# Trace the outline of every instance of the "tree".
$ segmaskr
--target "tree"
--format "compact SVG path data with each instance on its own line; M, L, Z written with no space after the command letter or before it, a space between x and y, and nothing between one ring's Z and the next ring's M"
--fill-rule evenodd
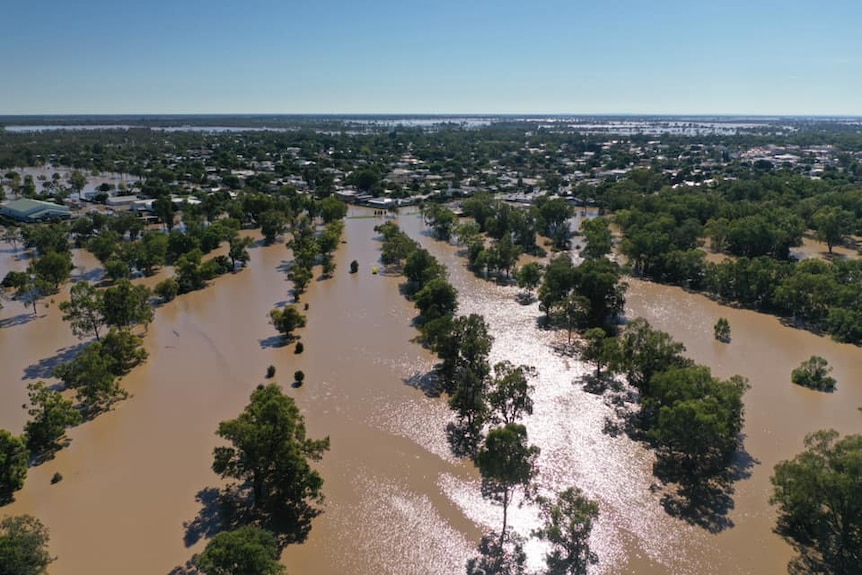
M26 479L29 455L24 439L15 436L5 429L0 429L0 506L12 500L13 493L22 488Z
M305 374L302 370L298 370L294 372L294 381L300 386L304 383L305 375Z
M730 342L730 324L726 318L720 317L714 326L714 336L716 340L726 343Z
M359 265L357 260L352 260L350 264L350 274L354 274L358 272Z
M4 241L12 245L13 251L17 251L17 244L22 241L23 237L20 228L12 226L4 228L3 234L0 238Z
M534 531L534 535L550 543L552 547L551 552L546 555L547 575L587 575L588 565L598 564L598 556L590 549L589 540L593 524L599 515L599 505L585 496L580 489L572 487L558 494L555 500L540 498L542 527Z
M229 239L229 251L228 256L230 259L234 270L238 261L241 265L245 266L250 259L250 255L247 248L253 243L252 238L245 236L239 236L237 235Z
M833 391L836 385L836 380L829 375L832 370L826 359L820 356L811 356L809 359L801 363L800 366L792 371L791 379L794 384L801 385L813 389L823 391Z
M574 288L578 295L586 298L588 305L588 315L586 319L591 326L599 326L615 323L617 316L623 312L625 303L625 295L628 285L621 280L621 271L618 263L603 258L585 261L574 270Z
M54 560L48 552L47 547L49 536L47 528L37 519L29 515L8 516L0 522L0 575L40 575L44 574L48 565Z
M477 455L476 460L482 479L482 490L483 496L501 504L503 508L503 523L501 531L501 546L507 530L507 512L514 490L519 487L527 494L531 492L532 481L537 472L536 463L540 448L528 444L527 431L523 424L509 423L502 427L494 428L489 431L484 443Z
M818 240L826 243L830 255L834 246L839 244L843 241L847 234L852 232L852 224L855 218L853 213L846 211L834 206L829 206L818 209L812 217Z
M87 179L84 174L77 170L73 170L69 176L69 183L71 187L75 192L80 194L87 185Z
M347 214L348 209L347 204L333 196L328 196L320 201L320 215L324 222L328 224L328 223L343 219Z
M280 554L278 540L272 532L254 526L244 526L232 531L228 531L217 534L207 545L205 549L195 560L196 567L206 575L276 575L284 573L285 569L278 561Z
M447 315L453 315L457 308L457 292L453 286L445 279L440 276L428 282L414 297L414 303L419 312L423 322L429 322Z
M313 271L308 267L295 264L291 269L288 275L294 286L293 292L296 303L300 301L300 296L305 292L309 283L313 277Z
M76 391L76 399L81 402L83 410L90 415L107 409L115 402L126 397L126 392L120 387L115 375L116 366L115 360L103 353L101 342L93 342L86 347L71 361L57 366L54 370L53 375L62 380L65 386Z
M264 237L265 244L272 244L278 236L282 234L287 224L287 218L285 214L278 210L269 210L260 214L260 218L261 232Z
M494 376L490 383L487 399L491 412L491 421L496 424L502 423L506 424L515 422L524 415L531 415L533 411L533 402L530 396L534 388L528 381L538 376L538 372L534 367L525 365L514 366L510 361L502 361L494 365Z
M304 420L293 399L285 395L279 386L273 383L266 386L259 386L251 395L251 401L237 418L219 423L217 434L232 445L216 447L214 451L213 471L223 478L228 477L239 481L241 490L249 489L254 511L278 523L300 528L299 539L304 538L310 528L307 521L315 514L309 503L322 501L323 478L311 466L311 461L318 461L329 448L329 438L314 440L307 438Z
M175 264L175 278L178 284L179 293L186 293L205 288L207 280L201 266L202 253L198 247L179 256Z
M62 320L69 322L73 334L80 339L93 335L98 342L100 338L100 328L106 323L103 311L104 305L102 292L86 281L81 281L74 284L70 291L70 299L60 304L60 309L63 313Z
M530 294L538 287L541 282L542 276L542 266L537 262L530 262L520 267L516 273L516 276L518 287L525 290Z
M492 531L482 537L478 548L479 556L468 560L466 566L466 575L526 575L526 554L523 548L523 538L512 532L498 534Z
M70 253L66 252L55 252L51 251L40 257L31 264L32 272L35 277L51 287L54 293L58 290L61 284L69 279L73 266Z
M596 259L603 258L612 251L613 237L608 222L605 218L599 217L597 218L588 218L583 220L579 229L583 233L586 244L581 252L583 259Z
M154 319L154 312L150 302L152 295L151 289L143 285L134 285L127 279L120 279L116 285L105 290L103 294L103 312L106 325L121 328L129 328L138 324L148 325Z
M133 368L146 360L149 354L143 347L143 338L125 329L112 328L101 343L100 355L109 359L111 372L118 377L126 374Z
M485 402L485 391L488 377L491 370L488 359L493 339L488 332L488 326L482 315L472 314L468 316L460 316L451 321L450 329L446 333L434 338L432 348L442 360L439 373L444 391L450 394L449 403L450 407L457 412L459 419L472 428L478 426L483 422L487 409Z
M104 268L105 274L111 281L116 282L123 279L127 280L131 278L132 272L130 265L128 261L118 256L113 256L104 263Z
M302 315L294 306L288 306L281 310L276 309L270 310L270 319L272 324L278 332L282 334L285 339L290 340L293 336L293 331L299 328L305 327L306 323L306 316Z
M590 302L586 298L571 292L567 297L556 303L553 309L553 315L561 319L567 328L567 341L571 344L571 339L572 331L580 324L587 320L590 314Z
M586 330L577 346L581 359L588 363L593 363L596 367L595 378L601 378L603 368L618 362L618 351L619 347L616 339L608 336L604 329L598 327Z
M38 455L58 449L67 427L75 426L81 422L81 414L74 407L73 402L63 398L62 394L46 386L42 381L27 385L30 405L28 413L31 418L25 425L24 432L27 447L31 454Z
M686 350L683 344L675 341L669 334L652 328L648 321L642 318L637 318L628 324L620 339L620 363L619 367L626 375L629 383L643 393L648 392L651 379L655 374L673 367L682 367L692 365L691 361L681 355Z
M160 197L153 200L152 207L153 212L166 227L168 231L172 231L174 224L174 220L176 209L170 197Z
M37 306L39 301L48 294L52 292L51 285L45 281L29 272L8 272L7 278L15 274L12 284L16 287L15 298L21 301L25 306L30 305L32 306L34 317L37 313Z
M542 283L538 291L539 307L549 317L552 310L556 303L564 300L575 286L575 268L570 256L565 253L553 258L545 268Z
M154 293L160 297L166 302L174 299L179 294L179 283L173 278L167 278L154 286Z
M682 483L702 482L707 476L721 472L732 457L740 443L744 409L742 397L749 385L743 377L735 376L723 382L712 377L709 369L703 366L675 367L655 374L651 380L649 394L643 401L641 417L647 429L647 435L657 442L661 463L670 465L668 469L676 472Z
M862 435L851 435L840 438L835 430L821 430L805 437L805 450L793 459L776 464L771 481L774 488L770 503L779 507L778 532L795 543L803 555L794 562L808 568L804 572L849 575L857 573L862 561L862 490L858 487L862 481Z

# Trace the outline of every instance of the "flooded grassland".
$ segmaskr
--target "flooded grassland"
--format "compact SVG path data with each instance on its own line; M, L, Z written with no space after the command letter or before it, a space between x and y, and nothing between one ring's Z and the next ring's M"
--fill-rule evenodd
M31 470L25 487L0 514L33 513L51 529L52 574L166 573L201 549L212 526L202 519L199 491L221 485L210 469L217 422L238 415L269 364L276 366L276 379L299 402L311 437L330 436L333 447L320 464L327 502L306 543L289 547L282 558L291 573L347 574L460 573L482 531L499 525L501 511L481 499L476 469L451 455L443 429L451 417L443 399L427 397L422 389L435 358L413 342L415 309L397 293L400 279L369 271L378 262L380 246L372 229L382 218L350 217L337 256L335 278L312 283L301 302L309 304L307 327L299 331L306 351L295 355L293 345L282 347L267 317L271 308L291 302L285 270L292 256L283 244L252 249L249 269L216 279L212 286L159 307L144 340L150 359L122 380L132 397L107 414L70 431L71 445L53 460ZM532 441L541 447L539 484L545 493L577 484L601 504L601 516L592 536L603 573L781 573L792 552L772 531L773 514L767 503L772 465L798 452L805 433L827 426L851 433L862 430L862 391L854 376L862 371L859 350L783 326L776 318L716 305L707 298L675 289L632 280L626 315L641 316L686 344L690 356L723 377L739 372L753 384L746 397L745 451L751 456L750 477L736 482L728 527L715 534L668 515L653 489L652 453L626 437L603 434L604 420L614 412L602 397L583 391L579 381L587 368L553 349L566 335L538 329L539 309L516 302L517 288L497 286L472 276L454 247L429 239L420 217L402 213L396 221L444 263L459 294L460 313L483 313L495 338L492 358L537 366L534 414L525 420ZM26 382L49 375L48 365L79 344L62 320L54 302L35 319L6 320L28 312L18 302L6 302L0 330L0 426L19 433L25 420ZM790 369L815 352L829 359L839 383L835 394L818 394L789 384ZM536 523L536 510L528 505L512 511L514 528L525 535ZM711 327L719 315L729 318L734 338L729 345L713 341ZM0 272L26 266L7 250L0 252ZM98 265L89 254L75 254L83 274L93 274ZM306 372L305 386L294 390L289 384L296 369ZM542 549L530 544L530 563L538 564ZM49 484L55 470L65 475L62 483ZM347 273L351 259L359 262L358 274ZM368 215L368 210L352 209L351 216Z

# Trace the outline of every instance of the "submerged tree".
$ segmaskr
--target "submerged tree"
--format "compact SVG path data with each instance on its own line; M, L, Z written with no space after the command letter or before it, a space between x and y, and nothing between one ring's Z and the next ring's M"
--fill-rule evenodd
M806 436L804 451L791 460L777 463L771 480L775 490L769 502L779 508L778 532L798 545L803 554L790 565L798 567L794 572L817 573L833 573L837 575L857 574L862 561L862 479L862 435L853 435L840 438L835 430L822 430Z
M195 560L195 566L206 575L277 575L285 573L285 567L278 562L280 553L278 539L271 531L252 526L244 526L232 531L227 531L217 534L207 545L205 549Z
M100 330L105 323L104 310L104 304L102 292L86 281L80 281L73 286L70 291L70 299L60 304L60 309L63 313L62 319L70 323L73 334L80 339L92 336L99 342L100 338Z
M525 415L531 415L533 411L533 402L530 396L534 388L529 382L539 374L533 366L522 365L516 366L508 361L502 361L494 365L494 375L490 383L487 399L491 412L491 422L499 424L513 423Z
M800 366L792 371L791 379L794 384L800 385L822 391L833 391L836 385L836 380L829 375L832 370L826 359L820 356L811 356L808 360L804 361Z
M48 552L47 547L49 536L47 528L37 519L29 515L8 516L0 522L0 575L40 575L45 573L47 566L54 560Z
M528 496L532 491L532 481L537 472L536 463L540 448L528 444L527 431L523 424L509 423L502 427L494 428L489 431L484 443L477 455L476 460L482 479L482 495L501 504L503 508L503 522L501 532L501 546L508 527L508 508L515 490L520 487Z
M726 343L730 342L730 326L729 322L725 317L719 318L714 326L714 336L716 340Z
M219 423L217 434L231 445L214 448L213 470L223 478L231 478L239 481L239 492L248 491L254 512L279 527L279 531L291 529L294 540L303 540L310 528L310 520L317 512L311 505L321 502L323 480L319 473L311 467L311 462L320 460L329 447L329 438L314 440L307 438L304 420L293 399L283 393L279 386L274 383L258 387L251 395L251 401L237 418Z
M65 435L66 428L76 425L81 422L81 413L75 409L73 402L64 398L60 392L53 390L40 381L27 385L30 404L28 412L31 418L25 425L24 432L27 446L31 453L35 455L51 452L59 448L59 444Z
M289 340L293 338L293 332L299 328L305 327L306 323L306 316L302 314L294 307L288 306L281 310L277 309L270 310L270 319L272 324L278 332L282 334L285 339Z
M23 487L27 473L29 454L23 439L13 435L5 429L0 429L0 506L12 500L13 493Z
M593 525L599 514L598 504L584 496L580 489L573 487L559 493L555 499L540 499L542 527L535 531L534 535L549 542L552 546L551 552L546 555L547 575L586 575L588 566L598 563L598 556L590 549L589 540Z

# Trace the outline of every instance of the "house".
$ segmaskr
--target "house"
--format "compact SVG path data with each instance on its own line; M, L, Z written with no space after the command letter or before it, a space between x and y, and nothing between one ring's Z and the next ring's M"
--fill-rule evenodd
M59 219L69 219L71 216L71 211L69 207L43 201L24 198L0 204L0 215L5 216L18 221L31 223Z

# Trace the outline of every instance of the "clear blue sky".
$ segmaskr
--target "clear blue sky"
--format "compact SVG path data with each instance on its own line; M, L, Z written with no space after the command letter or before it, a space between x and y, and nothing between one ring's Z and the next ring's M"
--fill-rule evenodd
M531 2L504 0L252 0L232 2L200 0L4 0L0 42L0 114L103 113L478 113L791 114L862 115L862 0L536 0Z

